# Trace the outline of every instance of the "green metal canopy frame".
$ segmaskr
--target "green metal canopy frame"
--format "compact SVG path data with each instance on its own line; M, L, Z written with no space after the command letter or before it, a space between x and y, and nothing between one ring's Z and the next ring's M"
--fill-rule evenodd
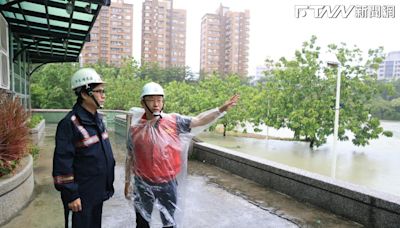
M20 40L22 47L18 50L16 46L12 47L16 51L14 55L14 61L21 52L25 52L27 57L27 61L34 64L41 64L56 62L75 62L79 60L79 55L83 47L84 43L90 41L90 31L103 5L109 6L111 0L0 0L0 12L8 22L9 28L12 34L15 38Z

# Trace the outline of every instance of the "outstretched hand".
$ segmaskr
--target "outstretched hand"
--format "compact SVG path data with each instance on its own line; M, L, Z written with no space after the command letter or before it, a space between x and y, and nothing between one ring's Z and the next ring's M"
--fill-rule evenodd
M236 105L240 97L240 95L238 94L236 94L233 96L228 100L220 107L219 106L219 111L222 112L228 111L231 108Z

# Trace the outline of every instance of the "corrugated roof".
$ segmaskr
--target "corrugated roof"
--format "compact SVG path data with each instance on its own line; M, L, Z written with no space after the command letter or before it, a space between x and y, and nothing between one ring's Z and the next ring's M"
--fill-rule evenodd
M36 63L65 62L73 62L79 60L79 55L85 42L90 41L90 31L103 5L109 6L111 0L13 0L0 0L0 12L8 22L10 30L15 38L20 39L23 45L22 49L27 51L28 62ZM18 56L19 52L14 55Z

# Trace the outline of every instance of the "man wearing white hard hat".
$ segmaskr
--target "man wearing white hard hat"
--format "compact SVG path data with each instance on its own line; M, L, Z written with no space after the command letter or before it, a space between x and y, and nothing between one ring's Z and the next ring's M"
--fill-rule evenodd
M53 176L55 188L60 191L64 209L65 227L69 227L72 222L72 227L79 228L100 228L103 202L112 196L114 192L113 184L114 180L114 170L115 162L107 131L102 119L97 110L103 107L105 100L105 95L104 82L96 71L91 68L82 68L73 75L71 81L71 87L77 96L77 101L73 108L58 124L56 134L56 146L54 151L53 164Z
M221 106L202 113L195 117L188 117L177 114L171 114L163 113L166 97L163 88L158 83L151 82L144 85L140 98L144 113L137 119L132 121L128 136L128 151L126 163L125 196L134 206L136 214L136 223L138 228L148 228L151 224L164 227L182 227L181 221L183 213L183 195L185 183L185 177L187 170L187 153L190 142L195 132L199 132L203 129L207 128L219 118L223 117L226 112L237 103L239 96L237 95L233 96L229 99ZM153 208L159 212L161 221L154 221Z

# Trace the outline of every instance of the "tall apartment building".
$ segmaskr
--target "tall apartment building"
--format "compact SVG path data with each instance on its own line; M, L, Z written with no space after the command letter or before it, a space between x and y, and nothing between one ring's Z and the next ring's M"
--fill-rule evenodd
M123 58L130 58L132 54L133 26L133 4L128 4L121 0L113 0L110 7L103 7L90 33L90 42L86 42L81 55L81 64L89 64L101 62L117 66L121 65Z
M207 74L217 72L222 75L233 73L243 76L247 76L248 72L249 37L249 24L250 14L248 9L243 12L236 12L230 11L228 7L224 7L221 5L215 14L208 13L203 16L201 26L200 73Z
M157 63L162 67L185 67L186 35L186 10L173 8L173 0L146 0L143 2L142 15L142 35L141 58L141 62L144 63L148 62Z
M397 51L393 52L389 52L384 61L379 65L378 74L378 80L391 80L400 79L400 51Z

